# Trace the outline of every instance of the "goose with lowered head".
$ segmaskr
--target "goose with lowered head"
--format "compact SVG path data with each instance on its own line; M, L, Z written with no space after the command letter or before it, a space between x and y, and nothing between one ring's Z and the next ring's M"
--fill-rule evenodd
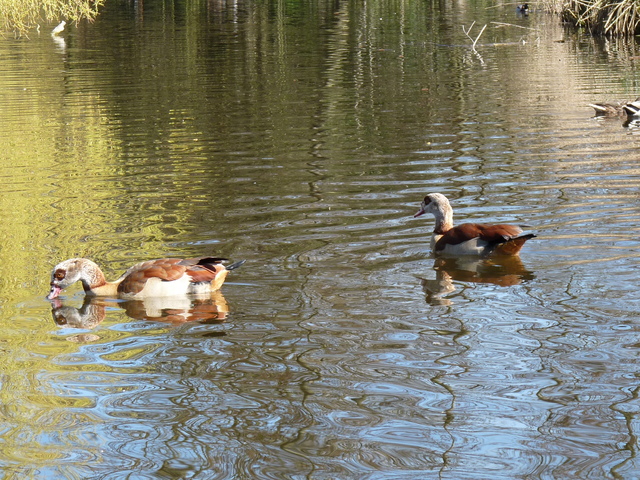
M189 259L166 258L138 263L130 268L119 278L112 282L108 282L98 265L86 258L75 258L64 261L55 266L51 274L50 291L47 298L51 300L57 297L63 289L80 280L86 295L118 297L132 299L138 299L204 293L218 290L224 282L229 271L239 267L245 260L226 266L222 263L227 259L215 257L202 257Z
M449 201L445 196L439 193L431 193L424 197L420 209L413 217L417 217L427 213L433 214L435 218L435 226L431 240L431 248L435 254L454 255L473 255L483 257L490 255L518 255L525 242L537 235L530 233L525 235L521 227L515 225L501 224L494 225L475 223L465 223L457 226L453 226L453 211Z

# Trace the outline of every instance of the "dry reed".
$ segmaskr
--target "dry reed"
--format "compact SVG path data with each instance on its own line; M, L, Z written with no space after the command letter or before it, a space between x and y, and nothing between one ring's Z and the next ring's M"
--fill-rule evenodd
M544 8L550 11L559 14L564 21L586 29L594 34L598 34L618 36L634 35L640 32L640 2L636 0L543 0Z

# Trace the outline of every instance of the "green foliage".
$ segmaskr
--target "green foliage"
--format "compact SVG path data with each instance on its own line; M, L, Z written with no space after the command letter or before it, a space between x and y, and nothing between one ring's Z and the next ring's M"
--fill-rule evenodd
M28 0L0 0L0 30L4 32L13 32L17 35L25 35L31 30L38 27L42 23L49 23L58 22L64 19L68 22L77 21L83 19L93 20L97 14L99 8L105 0L42 0L38 1Z
M580 27L584 27L594 34L615 35L633 35L639 33L640 28L640 14L639 10L640 2L636 0L544 0L545 7L549 10L559 14L566 21Z

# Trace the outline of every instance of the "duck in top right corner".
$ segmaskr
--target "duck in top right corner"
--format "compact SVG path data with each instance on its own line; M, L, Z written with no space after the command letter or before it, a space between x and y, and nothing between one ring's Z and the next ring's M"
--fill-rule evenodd
M631 102L617 103L597 103L589 104L590 107L594 108L596 117L635 117L640 116L640 96L637 99Z

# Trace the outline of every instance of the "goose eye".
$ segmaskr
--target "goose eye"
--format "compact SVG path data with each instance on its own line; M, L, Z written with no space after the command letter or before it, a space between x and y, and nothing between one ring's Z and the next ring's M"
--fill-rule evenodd
M65 271L63 270L57 270L54 274L54 278L57 280L63 280L65 277Z

